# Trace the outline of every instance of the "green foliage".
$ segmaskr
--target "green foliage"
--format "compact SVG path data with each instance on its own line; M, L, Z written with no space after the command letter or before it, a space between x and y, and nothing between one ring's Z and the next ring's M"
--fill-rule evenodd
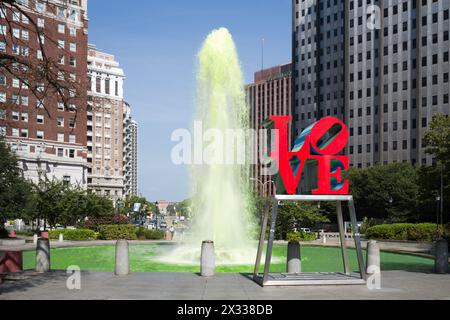
M382 220L378 220L373 218L364 217L362 225L360 229L360 232L363 234L365 234L368 229L374 226L381 224L383 224L383 222L379 222Z
M193 210L192 211L192 206L193 204L191 199L187 199L177 204L177 211L180 215L185 217L188 218L192 218Z
M417 169L410 164L393 164L391 165L371 167L366 169L351 169L348 174L350 179L351 191L354 196L357 209L357 213L364 213L367 217L382 219L391 222L405 222L417 218L418 197L419 193Z
M294 242L311 241L315 241L316 239L316 237L314 233L300 232L293 232L287 234L287 238L286 240L290 242Z
M136 203L140 203L141 205L141 213L147 212L154 213L156 208L155 204L149 201L144 197L139 196L135 195L128 195L124 201L124 206L119 211L123 214L127 214L133 211L135 202Z
M136 240L137 238L136 231L136 227L133 225L100 225L99 228L99 233L98 238L104 240Z
M6 220L20 218L23 214L23 212L26 208L31 189L29 183L22 178L21 171L18 166L16 157L10 150L3 137L0 137L0 225L2 225Z
M96 238L96 234L95 232L91 230L81 229L64 229L62 230L53 230L49 232L49 238L53 240L59 239L59 235L63 233L64 239L64 240L79 241L95 240Z
M390 224L378 225L367 229L365 234L367 238L371 239L390 240L399 240L422 241L433 241L437 238L438 232L442 231L436 224L428 223L417 224L405 223L399 224Z
M129 219L127 216L123 215L108 215L110 216L94 217L89 217L88 220L84 220L78 224L79 227L91 230L98 232L101 225L128 225L129 223Z
M279 207L276 228L276 234L279 239L286 239L288 233L293 232L295 228L313 228L319 223L324 223L329 222L329 219L321 214L318 206L310 203L301 203L287 202Z
M164 232L160 230L148 230L144 228L140 228L136 231L136 235L139 240L163 240L165 236Z
M448 168L450 161L450 117L443 114L437 114L430 123L429 130L424 137L424 143L426 147L426 152L432 155L443 165Z

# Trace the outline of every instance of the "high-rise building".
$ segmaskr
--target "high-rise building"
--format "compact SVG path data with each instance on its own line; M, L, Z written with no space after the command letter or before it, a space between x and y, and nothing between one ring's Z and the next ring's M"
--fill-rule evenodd
M88 174L88 187L99 195L106 196L116 201L123 198L124 183L123 164L123 112L124 108L123 91L124 73L113 55L99 51L95 46L90 45L88 52L88 98L87 131L88 161L89 165Z
M4 34L0 40L0 51L7 55L16 56L18 60L23 59L37 67L44 58L55 62L58 73L58 80L65 81L70 77L72 83L76 84L78 92L71 92L70 99L63 99L64 96L48 83L41 83L38 76L31 78L26 74L31 68L24 69L23 75L15 74L4 69L0 70L0 134L5 135L7 142L18 157L19 166L23 169L24 176L36 182L41 178L56 178L65 182L85 186L87 182L86 115L87 29L88 25L87 10L87 0L67 1L51 0L47 1L17 1L23 13L2 2L0 9L0 34ZM2 66L7 61L3 59Z
M124 181L124 196L134 195L138 195L138 130L138 126L137 122L132 119L131 112L131 108L129 104L125 102L124 107L124 131L123 129L124 137L123 139L124 143L123 153Z
M337 0L329 1L293 0L293 51L295 92L295 114L299 117L295 127L300 131L313 121L327 115L342 115L350 131L349 153L352 166L361 167L399 162L407 162L430 165L434 160L424 152L423 137L433 116L438 113L449 114L449 74L450 70L449 57L449 1L422 0L364 1L349 1ZM330 86L336 85L336 89L328 93ZM315 106L311 106L316 91Z
M334 116L342 119L344 114L345 88L345 70L344 65L345 61L344 24L344 1L340 0L326 1L304 0L293 0L293 89L293 99L295 123L295 133L296 137L306 128L317 120L325 116Z
M285 64L260 71L255 73L253 83L246 86L246 92L248 104L250 108L250 116L251 128L259 131L265 129L264 124L272 115L279 115L292 116L291 87L292 64ZM275 184L271 181L272 177L267 170L266 163L261 156L270 156L266 154L267 148L260 144L264 141L258 133L258 138L253 147L252 158L258 162L252 166L250 174L255 185L256 190L262 195L269 195L275 193Z
M354 166L364 167L376 164L385 164L399 162L407 162L430 165L434 162L431 156L426 154L423 147L423 137L433 116L437 113L450 114L449 97L449 74L450 70L449 57L450 44L449 39L449 0L438 1L428 0L398 1L375 1L378 8L378 25L373 26L373 18L377 18L376 12L369 12L374 8L368 6L367 2L349 1L347 24L349 48L346 63L348 70L347 76L348 90L346 94L346 103L348 110L346 117L350 132L350 149L351 161ZM366 22L367 13L375 16Z

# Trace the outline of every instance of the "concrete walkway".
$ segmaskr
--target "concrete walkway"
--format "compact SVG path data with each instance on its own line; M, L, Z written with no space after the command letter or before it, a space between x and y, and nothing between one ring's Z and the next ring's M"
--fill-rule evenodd
M263 288L251 281L248 275L236 274L219 274L211 278L202 278L196 274L186 273L136 273L123 277L116 277L109 272L82 272L81 277L81 290L69 291L66 286L68 275L64 272L53 272L49 274L39 275L30 273L14 281L9 280L0 285L0 300L85 300L89 299L104 300L116 300L120 299L133 300L301 300L322 299L326 300L371 299L400 300L439 299L450 300L450 275L440 275L394 271L382 273L382 289L372 291L363 286L284 287L271 287Z

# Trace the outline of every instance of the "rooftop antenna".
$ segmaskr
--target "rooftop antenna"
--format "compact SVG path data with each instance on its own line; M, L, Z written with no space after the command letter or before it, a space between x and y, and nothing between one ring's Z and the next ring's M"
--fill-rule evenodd
M264 69L264 50L265 40L266 39L262 38L261 49L261 74ZM262 74L261 75L262 77Z

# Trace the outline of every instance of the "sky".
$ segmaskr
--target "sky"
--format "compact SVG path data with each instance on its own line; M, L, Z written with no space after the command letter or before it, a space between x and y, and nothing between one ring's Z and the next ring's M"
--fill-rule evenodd
M196 57L204 39L214 28L225 27L229 29L236 43L246 83L252 83L254 72L261 70L261 45L264 38L264 66L268 67L291 62L291 0L146 0L88 0L89 28L89 43L95 44L99 50L115 55L126 75L124 93L126 101L131 104L133 117L139 124L138 148L139 152L139 192L152 201L161 200L180 201L190 197L188 167L172 165L171 152L176 143L171 141L171 135L174 130L181 128L191 128L195 106L195 87Z

